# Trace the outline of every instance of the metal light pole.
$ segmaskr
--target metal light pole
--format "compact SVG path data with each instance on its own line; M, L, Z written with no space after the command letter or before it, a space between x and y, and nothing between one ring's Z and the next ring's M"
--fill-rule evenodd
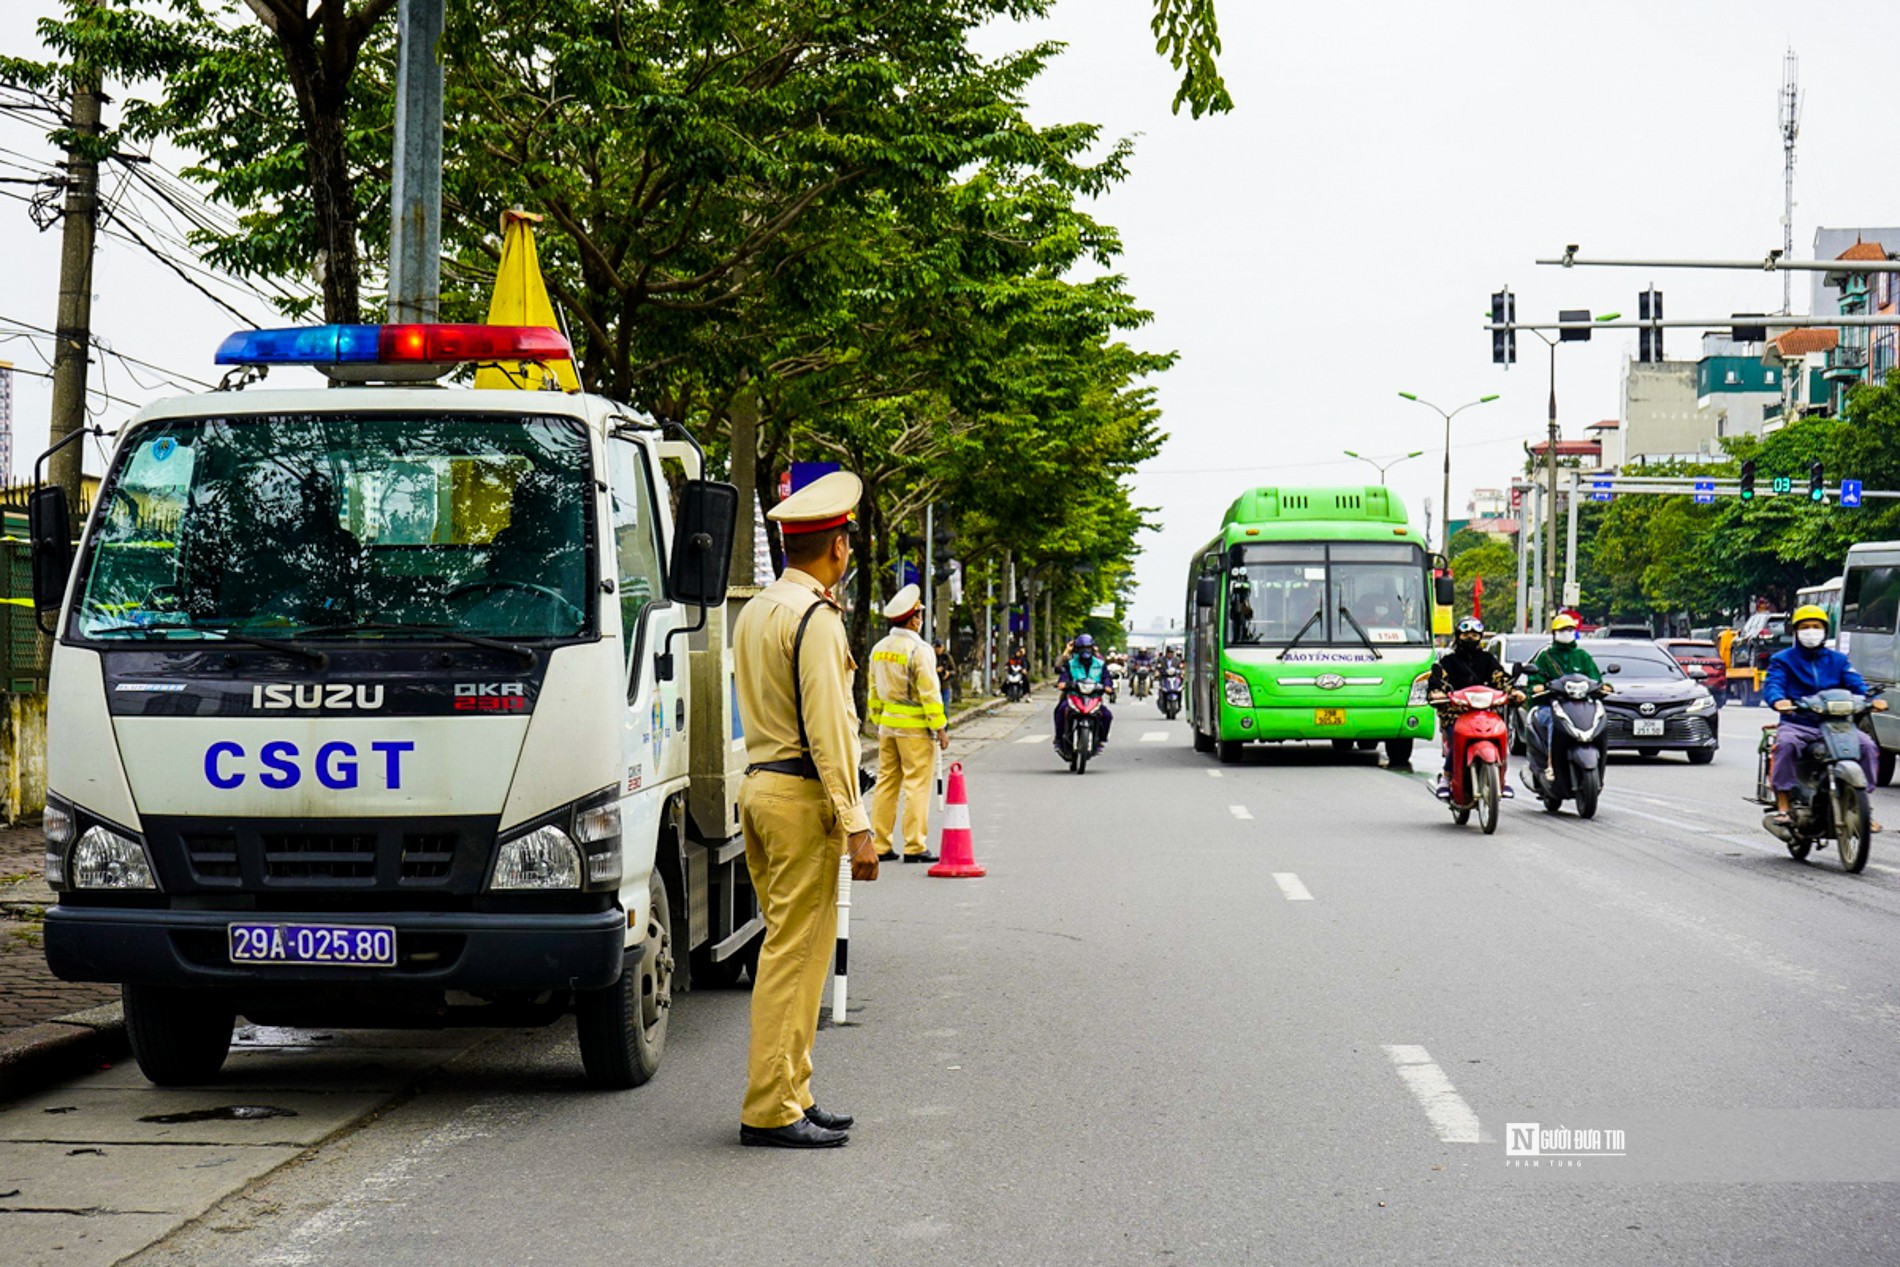
M1555 389L1555 354L1558 343L1565 340L1562 332L1554 339L1539 329L1530 331L1546 343L1550 351L1546 465L1547 501L1544 517L1545 538L1542 574L1544 610L1537 615L1545 625L1561 604L1561 593L1557 590L1556 527L1558 500L1557 467L1557 451L1559 440L1557 401ZM1606 313L1593 319L1598 323L1620 320L1621 313Z
M430 323L438 319L440 288L443 71L438 52L444 30L444 0L400 0L398 11L399 34L391 192L392 231L390 253L388 320L398 323Z
M1410 392L1400 391L1399 395L1403 398L1425 406L1439 414L1445 420L1445 441L1442 498L1441 552L1448 554L1450 511L1451 456L1451 419L1466 409L1499 399L1499 394L1490 394L1460 406L1448 412Z
M1386 462L1382 463L1351 450L1341 450L1345 455L1368 463L1377 469L1381 486L1386 484L1386 473L1392 467L1407 460L1422 456L1424 451L1414 451Z

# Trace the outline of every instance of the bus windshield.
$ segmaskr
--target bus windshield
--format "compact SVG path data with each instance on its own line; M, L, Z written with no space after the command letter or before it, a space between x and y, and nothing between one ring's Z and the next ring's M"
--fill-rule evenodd
M1233 645L1366 645L1430 645L1429 610L1424 556L1416 546L1395 544L1312 544L1237 546L1229 573L1228 642Z
M238 419L167 420L147 425L124 447L102 486L103 506L78 586L73 632L98 639L322 636L324 629L375 633L373 626L431 627L514 638L563 638L582 634L591 622L593 507L588 441L579 421L557 417L505 416L300 414Z

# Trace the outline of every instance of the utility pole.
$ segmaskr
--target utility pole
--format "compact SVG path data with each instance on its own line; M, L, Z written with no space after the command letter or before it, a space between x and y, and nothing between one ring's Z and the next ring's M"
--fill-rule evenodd
M90 323L98 197L98 166L93 143L101 133L102 85L97 71L77 63L73 69L72 131L77 141L67 150L60 271L49 439L53 446L84 427L91 334ZM51 482L62 488L75 516L79 512L83 444L74 442L58 450L51 460Z
M1518 492L1518 525L1516 559L1516 587L1514 621L1513 629L1517 632L1527 632L1526 616L1528 595L1526 590L1527 576L1528 545L1531 538L1528 531L1531 505L1530 488L1524 485Z
M1784 82L1780 96L1779 122L1784 151L1784 178L1783 259L1793 259L1793 226L1795 161L1801 109L1801 99L1798 86L1798 57L1791 47L1784 57ZM1783 314L1791 313L1791 274L1784 273Z
M1580 490L1580 479L1577 471L1573 468L1569 473L1569 503L1567 513L1567 534L1564 569L1564 580L1563 598L1565 605L1572 605L1581 600L1572 598L1577 586L1577 560Z
M399 36L391 196L392 227L388 319L393 323L430 323L438 319L440 290L443 71L438 54L444 27L444 0L399 0L398 32Z
M926 642L934 642L936 634L935 618L936 612L934 569L934 503L926 503L924 529L924 550L923 571L920 579L924 608L924 625Z
M1555 385L1555 354L1558 340L1550 340L1547 458L1548 501L1545 524L1546 531L1544 581L1545 612L1541 614L1546 623L1557 607L1556 572L1557 451L1559 440L1559 431Z

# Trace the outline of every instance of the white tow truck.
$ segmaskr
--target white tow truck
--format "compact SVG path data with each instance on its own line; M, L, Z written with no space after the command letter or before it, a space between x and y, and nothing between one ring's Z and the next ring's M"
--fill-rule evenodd
M168 1084L213 1080L227 1055L236 1016L271 1025L435 1026L550 1023L572 1013L588 1080L604 1088L640 1085L659 1067L674 993L689 986L731 986L756 958L764 927L746 872L735 804L745 756L731 672L725 583L738 501L732 486L704 480L698 444L625 406L590 394L438 386L454 365L567 358L566 340L545 329L472 326L333 326L236 334L218 352L232 387L147 406L123 427L77 548L62 490L36 486L30 506L36 608L54 641L50 673L46 876L59 896L44 925L49 965L63 979L120 983L133 1051L146 1078ZM266 367L314 365L334 381L330 390L239 389Z

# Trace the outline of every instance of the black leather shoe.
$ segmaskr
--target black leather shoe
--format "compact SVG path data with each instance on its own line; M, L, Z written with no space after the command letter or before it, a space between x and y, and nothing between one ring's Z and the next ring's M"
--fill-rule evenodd
M743 1146L795 1148L821 1148L843 1146L848 1140L848 1135L840 1130L827 1129L806 1118L778 1128L760 1128L742 1125L739 1139Z
M908 853L903 856L903 863L910 864L934 863L939 860L939 855L926 851L913 854Z
M849 1130L854 1122L853 1116L846 1114L839 1114L827 1112L814 1104L805 1111L805 1120L823 1129L841 1132Z

